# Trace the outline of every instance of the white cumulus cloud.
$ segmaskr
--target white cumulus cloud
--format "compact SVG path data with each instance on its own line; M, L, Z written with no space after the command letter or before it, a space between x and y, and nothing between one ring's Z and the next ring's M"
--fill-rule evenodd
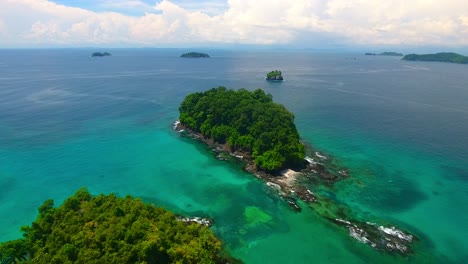
M296 0L228 0L225 4L206 2L200 6L219 7L208 11L193 8L198 1L191 4L178 5L168 0L157 1L152 6L139 0L117 1L101 1L99 5L114 8L139 8L146 12L138 17L116 12L99 12L57 4L47 0L0 0L0 46L78 46L100 45L139 46L170 46L176 44L240 43L245 44L286 44L324 36L338 39L348 45L423 45L468 46L468 2L457 0L436 1L432 0Z

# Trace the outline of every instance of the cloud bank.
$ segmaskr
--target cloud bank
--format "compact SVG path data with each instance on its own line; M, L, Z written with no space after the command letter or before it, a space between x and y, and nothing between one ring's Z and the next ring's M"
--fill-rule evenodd
M336 39L342 41L346 45L415 45L468 46L468 5L465 1L455 0L436 1L432 0L367 0L228 0L225 9L214 14L212 10L202 8L207 4L200 3L200 9L184 8L168 0L158 1L151 5L137 0L125 1L100 1L114 7L137 8L146 10L143 15L133 16L117 12L100 12L62 5L46 0L0 0L0 47L69 46L158 46L224 44L294 44L308 39L318 41L326 34L327 40Z

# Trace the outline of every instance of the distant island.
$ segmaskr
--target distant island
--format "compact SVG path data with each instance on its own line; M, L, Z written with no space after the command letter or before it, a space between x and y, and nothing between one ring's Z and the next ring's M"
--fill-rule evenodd
M403 56L403 54L402 53L392 52L383 52L378 54L376 53L365 53L365 55L372 56Z
M402 53L392 52L383 52L377 55L384 56L403 56L403 55Z
M278 70L276 70L269 72L266 76L266 80L281 81L283 80L282 72Z
M92 52L92 57L98 57L111 56L111 54L107 52L102 52L104 53L100 52L94 52L93 54Z
M468 64L468 57L456 53L450 52L441 52L443 53L429 54L420 54L422 55L414 54L410 54L403 57L402 60L411 61L422 61L441 62L445 62L463 64Z
M38 209L39 215L32 225L22 227L23 237L17 240L0 243L0 263L140 263L237 263L222 253L222 244L207 226L206 220L199 218L187 218L179 217L164 209L143 202L130 196L119 198L113 194L93 196L83 187L69 198L59 207L54 207L53 200L47 200Z
M188 52L190 53L185 53L180 56L180 57L185 58L210 58L210 56L209 55L205 53L193 52Z

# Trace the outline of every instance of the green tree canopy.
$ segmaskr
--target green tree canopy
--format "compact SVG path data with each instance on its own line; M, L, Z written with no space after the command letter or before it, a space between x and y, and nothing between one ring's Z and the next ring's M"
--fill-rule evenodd
M283 80L282 72L278 70L273 70L275 71L269 71L271 72L267 73L266 79L269 80Z
M91 196L86 189L81 189L63 203L60 207L54 208L52 200L47 200L39 209L39 216L31 225L22 228L24 238L0 244L0 263L42 263L46 264L81 263L215 263L225 262L221 254L221 243L208 228L197 224L187 224L176 219L175 215L164 209L143 202L130 196L119 198L113 194L107 195Z
M261 170L274 171L290 166L302 165L305 154L305 148L299 139L299 135L294 123L294 115L283 106L272 101L272 96L259 89L251 92L245 89L240 89L236 91L222 87L218 87L207 91L189 94L180 105L180 122L196 132L202 133L205 137L210 138L221 144L227 143L232 150L239 150L251 153L255 163Z

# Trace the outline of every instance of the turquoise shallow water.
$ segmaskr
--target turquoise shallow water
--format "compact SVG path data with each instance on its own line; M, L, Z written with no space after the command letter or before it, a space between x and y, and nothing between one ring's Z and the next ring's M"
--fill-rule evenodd
M217 221L213 228L233 254L249 263L395 263L400 262L423 263L463 263L468 261L468 214L468 165L468 108L465 103L468 96L466 66L434 63L407 63L394 58L364 56L353 54L313 54L302 52L281 53L209 51L213 58L206 60L186 60L178 58L183 50L112 50L113 57L91 59L92 50L2 50L0 56L0 158L0 241L20 237L19 226L30 223L36 216L36 209L45 199L52 198L58 203L84 185L93 193L131 194L179 213L212 217ZM414 255L406 258L377 252L349 237L346 232L320 218L311 210L295 213L258 180L241 170L237 164L218 161L204 145L182 137L170 128L178 114L177 107L187 93L208 89L219 85L235 88L264 89L295 113L297 126L303 138L317 149L330 155L340 163L350 168L352 177L331 187L311 186L316 190L352 208L360 218L396 224L414 232L420 239ZM283 70L286 80L282 83L267 83L262 79L265 72L277 68Z

